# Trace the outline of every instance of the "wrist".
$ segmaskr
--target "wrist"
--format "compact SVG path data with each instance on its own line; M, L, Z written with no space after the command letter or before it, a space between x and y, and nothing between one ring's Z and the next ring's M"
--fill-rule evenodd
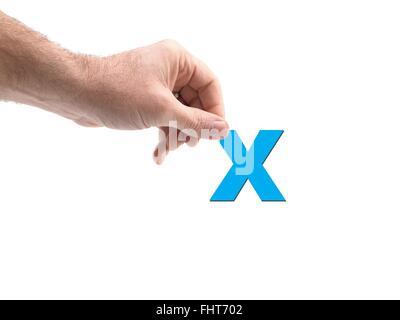
M112 100L109 86L105 78L107 73L106 68L105 58L93 56L76 54L72 57L72 62L69 67L70 72L68 79L71 88L73 88L74 94L70 96L70 100L71 108L78 108L81 114L85 114L92 118L98 118L103 101Z
M69 115L78 114L85 114L89 108L89 102L87 98L91 90L90 85L90 79L91 67L93 58L88 56L73 53L62 49L56 48L55 52L49 52L47 66L43 63L44 67L32 72L32 85L29 93L29 97L26 98L28 103L70 118Z

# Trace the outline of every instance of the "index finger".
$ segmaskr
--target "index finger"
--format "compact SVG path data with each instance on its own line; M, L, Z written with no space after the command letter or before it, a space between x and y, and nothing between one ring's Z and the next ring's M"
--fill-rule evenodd
M188 84L189 86L197 92L199 99L204 110L218 115L224 117L225 114L224 109L224 105L221 87L219 82L217 78L207 65L198 59L193 56L193 72Z

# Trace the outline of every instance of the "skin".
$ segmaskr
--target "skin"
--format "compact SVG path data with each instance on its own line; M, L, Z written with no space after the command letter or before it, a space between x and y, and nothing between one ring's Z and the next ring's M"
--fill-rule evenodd
M156 127L160 130L159 141L153 155L156 163L162 163L167 153L185 143L194 146L200 138L219 139L227 135L229 129L224 117L224 106L220 85L216 77L206 65L191 54L175 41L165 40L152 45L105 57L76 54L62 48L0 11L0 99L35 106L54 113L74 121L80 125L88 127L106 127L114 129L133 130ZM205 129L212 130L205 134Z

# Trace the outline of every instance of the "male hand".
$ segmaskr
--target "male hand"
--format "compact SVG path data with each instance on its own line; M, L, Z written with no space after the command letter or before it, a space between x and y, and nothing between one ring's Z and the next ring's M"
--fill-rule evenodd
M167 40L148 46L106 57L99 57L76 54L61 48L38 33L33 31L0 11L0 99L29 104L58 114L85 126L104 126L108 128L130 130L156 127L160 128L160 139L153 155L157 163L161 163L168 152L186 142L190 145L195 145L200 137L215 139L220 139L228 133L228 125L224 119L224 110L222 94L218 80L205 64L193 56L175 41Z
M82 110L92 110L78 115L77 123L89 126L104 126L117 129L140 129L152 127L158 127L160 131L160 140L154 153L154 157L157 163L161 163L168 152L187 142L192 146L196 144L199 137L217 139L226 135L229 127L224 119L224 107L220 84L215 76L204 63L193 56L177 43L171 40L165 40L150 46L145 47L103 58L87 57L88 76L86 97L88 105L93 106Z

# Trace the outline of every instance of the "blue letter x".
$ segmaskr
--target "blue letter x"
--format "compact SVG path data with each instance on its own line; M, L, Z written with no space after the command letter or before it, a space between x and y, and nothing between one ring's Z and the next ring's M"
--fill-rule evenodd
M234 201L240 192L248 179L262 201L286 201L263 166L264 162L272 150L283 133L283 130L260 130L248 152L235 130L231 130L226 138L219 142L234 163L213 195L210 201Z

